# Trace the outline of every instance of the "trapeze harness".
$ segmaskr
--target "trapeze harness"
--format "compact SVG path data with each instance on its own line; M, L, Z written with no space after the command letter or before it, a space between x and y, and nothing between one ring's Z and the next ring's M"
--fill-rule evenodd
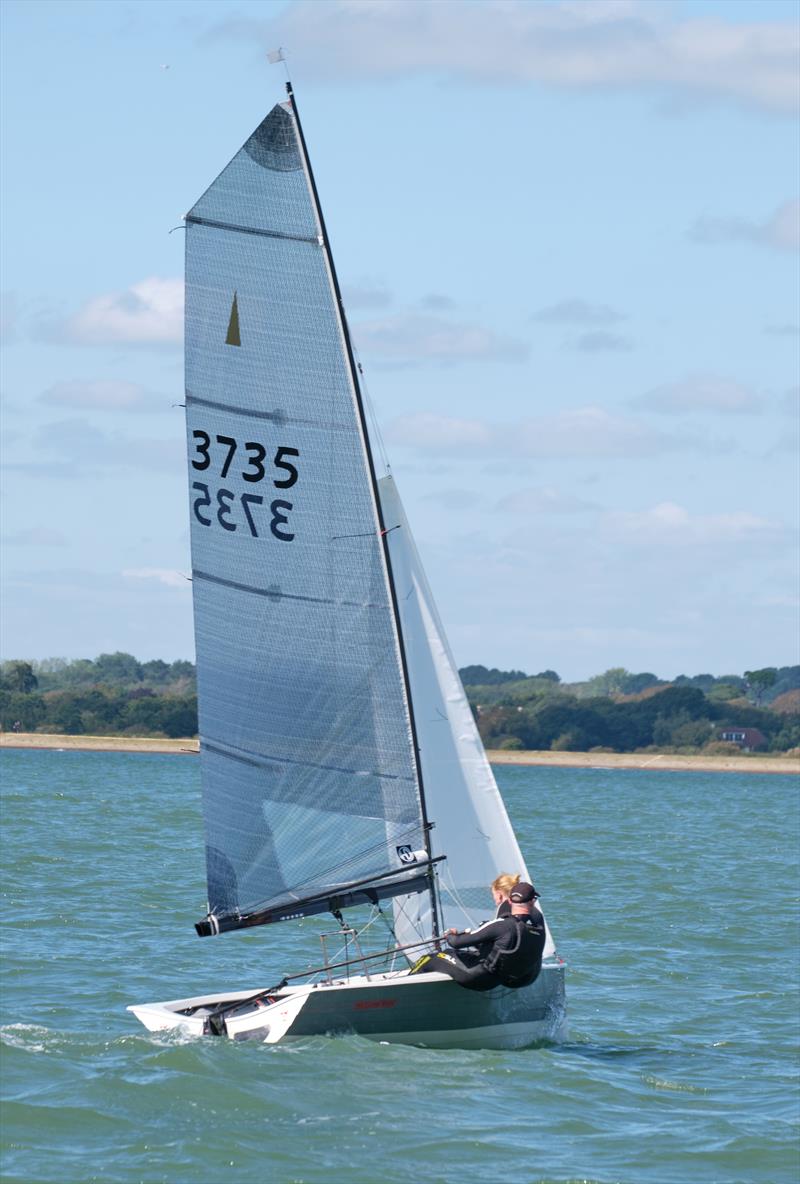
M449 945L465 952L459 956L444 952L422 956L411 970L410 974L427 973L435 971L447 974L462 986L473 990L486 991L500 985L513 989L529 985L534 982L540 972L545 936L544 921L541 913L536 909L531 915L505 917L489 922L473 932L452 935L447 938ZM464 947L477 946L478 954L471 953Z

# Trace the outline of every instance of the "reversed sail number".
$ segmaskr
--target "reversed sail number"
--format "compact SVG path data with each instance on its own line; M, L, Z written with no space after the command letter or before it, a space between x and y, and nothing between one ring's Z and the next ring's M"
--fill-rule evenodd
M200 491L201 496L193 500L193 512L196 519L204 526L211 526L214 519L205 517L201 511L206 507L212 507L209 513L216 509L216 520L223 529L232 532L237 530L239 524L233 517L233 505L236 499L235 492L221 487L216 493L216 506L213 508L211 494L207 485L199 482L193 482L192 489ZM292 541L296 536L282 528L288 524L288 516L282 511L292 511L293 503L277 498L269 506L272 516L269 526L273 536L283 541ZM244 493L238 498L252 537L260 537L250 507L254 505L263 505L265 499L259 495Z

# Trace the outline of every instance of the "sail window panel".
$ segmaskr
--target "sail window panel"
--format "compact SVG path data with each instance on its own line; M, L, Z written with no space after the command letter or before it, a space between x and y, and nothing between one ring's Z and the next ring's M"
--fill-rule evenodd
M327 892L333 892L353 881L376 877L399 865L387 850L385 822L380 818L342 814L274 796L286 772L278 763L266 768L233 759L212 748L204 751L204 802L207 825L207 855L209 906L219 916L246 914L294 900L298 902L298 913L302 913L302 901ZM333 806L350 792L350 778L309 770L319 783L321 797ZM398 842L413 842L420 832L417 825L393 827Z
M346 828L332 824L330 817L308 806L292 806L269 803L269 825L281 855L281 872L290 894L305 898L323 891L334 891L354 881L381 874L385 855L385 833L380 821L373 818L349 818ZM318 869L313 878L308 875L309 864Z

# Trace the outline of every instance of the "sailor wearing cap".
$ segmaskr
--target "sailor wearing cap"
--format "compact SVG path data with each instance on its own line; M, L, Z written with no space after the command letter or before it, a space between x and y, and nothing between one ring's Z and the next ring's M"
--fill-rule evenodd
M501 985L511 988L526 986L534 982L540 971L545 938L544 917L534 903L539 895L530 883L517 882L509 894L511 913L487 923L472 931L447 930L446 939L451 948L459 951L459 955L441 953L421 959L410 973L444 972L469 989L485 991Z

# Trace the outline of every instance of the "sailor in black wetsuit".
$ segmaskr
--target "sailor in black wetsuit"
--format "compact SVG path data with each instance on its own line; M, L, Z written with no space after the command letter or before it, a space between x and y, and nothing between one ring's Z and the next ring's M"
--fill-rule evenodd
M498 918L481 926L476 931L459 933L453 930L448 931L446 939L451 948L462 951L459 955L439 953L421 958L410 973L443 972L468 989L486 991L500 985L512 988L526 986L534 982L540 971L545 938L544 917L534 904L538 896L532 885L522 882L515 885L510 895L511 915Z

